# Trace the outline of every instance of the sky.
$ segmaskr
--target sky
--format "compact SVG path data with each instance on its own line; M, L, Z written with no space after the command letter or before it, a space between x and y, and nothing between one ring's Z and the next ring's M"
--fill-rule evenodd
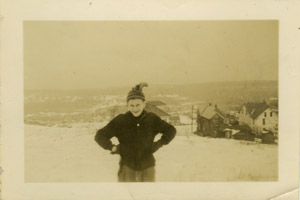
M127 86L132 86L140 82L146 82L150 85L173 84L182 84L227 81L270 80L278 80L278 21L273 20L267 21L238 21L28 21L24 22L24 89L91 89Z

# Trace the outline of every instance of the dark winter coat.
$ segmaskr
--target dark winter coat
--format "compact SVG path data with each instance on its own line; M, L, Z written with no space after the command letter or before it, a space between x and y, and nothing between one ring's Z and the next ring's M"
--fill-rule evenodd
M97 131L95 138L95 140L99 145L105 149L110 150L112 149L113 145L110 139L115 136L119 141L119 151L121 158L121 162L131 168L135 170L142 170L155 165L155 160L153 154L157 149L157 145L166 145L174 138L176 133L176 129L170 124L163 120L155 114L144 110L139 117L134 117L131 112L126 112L128 113L118 115L113 119L103 128ZM163 134L158 142L154 143L154 137L159 133Z

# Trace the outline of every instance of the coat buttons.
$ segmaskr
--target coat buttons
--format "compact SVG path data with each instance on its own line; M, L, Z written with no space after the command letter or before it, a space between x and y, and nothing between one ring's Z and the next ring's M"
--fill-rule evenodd
M139 127L140 125L138 122L137 126Z

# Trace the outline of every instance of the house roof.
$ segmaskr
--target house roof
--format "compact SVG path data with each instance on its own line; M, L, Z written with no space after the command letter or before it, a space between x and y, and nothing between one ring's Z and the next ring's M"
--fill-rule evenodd
M227 117L226 116L226 114L218 108L216 106L212 106L210 103L209 105L204 108L204 110L200 113L200 117L201 116L207 119L210 119L216 115L216 114L223 118Z
M225 118L227 116L225 112L221 110L217 107L216 106L215 111L220 115L221 115L222 118Z
M278 110L278 104L269 104L270 109L275 110L275 111Z
M170 120L180 120L180 118L177 114L176 116L172 115L174 116L170 116Z
M170 116L170 115L154 105L147 103L145 109L146 111L155 113L156 114L161 117L166 116Z
M160 101L148 101L147 104L150 104L155 106L159 106L166 105L166 104Z
M248 113L249 113L251 118L255 119L260 115L268 108L270 107L265 103L267 102L257 103L250 102L243 105L246 106L246 109Z

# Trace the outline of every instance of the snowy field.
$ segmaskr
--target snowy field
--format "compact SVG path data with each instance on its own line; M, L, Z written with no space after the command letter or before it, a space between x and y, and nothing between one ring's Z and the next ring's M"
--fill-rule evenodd
M156 177L157 181L169 182L178 181L258 181L276 181L278 176L277 174L278 166L277 162L278 146L276 145L256 144L249 142L225 139L221 139L205 138L190 134L191 130L190 126L177 127L178 133L173 141L169 145L165 146L155 153L156 161ZM119 157L118 155L112 155L98 146L94 140L95 131L104 124L78 124L70 128L48 127L33 125L25 125L25 182L113 182L117 181L117 176Z

